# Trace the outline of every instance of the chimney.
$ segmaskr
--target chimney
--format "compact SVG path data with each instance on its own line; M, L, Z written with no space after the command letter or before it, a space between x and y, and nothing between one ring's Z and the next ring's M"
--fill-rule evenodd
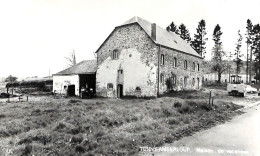
M156 40L156 23L152 23L151 26L151 38L154 40Z

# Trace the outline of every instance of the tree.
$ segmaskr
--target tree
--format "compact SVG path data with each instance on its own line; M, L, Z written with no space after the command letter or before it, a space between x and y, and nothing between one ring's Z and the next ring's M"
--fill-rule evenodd
M253 53L255 57L254 61L254 65L257 77L257 80L260 80L258 79L260 76L259 77L260 71L260 25L258 24L257 24L253 26L252 33L253 35L251 49L253 50L251 50Z
M243 38L241 34L240 35L240 31L239 29L238 34L239 37L237 41L234 56L235 54L236 58L234 61L236 64L236 74L237 76L240 72L241 68L243 65L242 59L240 58L244 55L240 53L242 52L241 51L240 49L242 45L242 40Z
M223 33L221 31L221 27L217 24L213 32L213 40L215 44L214 43L213 52L213 59L212 57L213 65L212 70L216 72L217 72L218 76L218 83L222 82L221 81L221 76L224 71L226 71L228 65L227 61L224 61L225 51L224 53L221 40L221 36Z
M9 82L12 83L16 81L17 79L17 77L10 75L5 79L5 82Z
M171 31L177 34L179 34L179 32L178 28L174 23L173 21L166 29L168 30L166 31Z
M209 38L205 38L206 34L207 34L206 31L206 25L205 20L202 19L199 23L198 26L197 30L196 28L197 34L194 34L194 40L191 41L191 45L195 51L199 54L204 58L205 58L206 50L206 45L205 47L206 42L208 39Z
M181 24L179 27L180 33L180 37L188 43L190 43L191 39L190 34L188 30L184 24Z
M247 61L246 76L246 81L248 84L248 73L250 76L250 83L251 81L251 76L252 62L251 64L252 60L252 53L250 49L250 58L249 55L249 47L251 46L253 37L253 25L250 19L248 19L247 22L247 28L246 26L247 31L246 35L247 51L247 57L246 55L247 60L245 61ZM250 60L250 67L249 69L249 65L248 60Z
M10 75L5 79L5 82L9 82L11 84L12 88L12 95L13 93L13 86L15 81L16 83L17 77ZM7 86L7 94L9 89Z
M67 62L68 66L72 66L76 64L76 58L74 48L72 53L69 53L71 54L67 57L64 58L68 61Z

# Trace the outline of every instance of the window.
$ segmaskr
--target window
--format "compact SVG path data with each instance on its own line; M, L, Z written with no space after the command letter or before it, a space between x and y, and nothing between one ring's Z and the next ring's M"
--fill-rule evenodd
M140 87L136 87L136 91L141 91L141 88Z
M173 62L173 66L176 67L177 67L177 59L178 58L174 57Z
M161 65L164 65L165 61L164 63L164 54L161 54Z
M188 86L187 85L187 77L184 77L184 87Z
M184 69L187 69L187 60L185 60L184 63Z
M192 86L195 86L195 78L193 78L192 81Z
M161 74L160 77L160 83L162 83L163 85L164 81L164 74Z
M113 89L113 84L112 83L108 83L107 86L108 89Z
M172 79L173 77L173 85L176 85L176 79L177 81L176 76L177 75L173 75Z
M118 59L118 50L116 49L114 50L113 51L113 59Z
M199 64L197 64L197 68L198 72L200 69L199 68Z
M193 64L193 69L194 71L196 67L194 61Z

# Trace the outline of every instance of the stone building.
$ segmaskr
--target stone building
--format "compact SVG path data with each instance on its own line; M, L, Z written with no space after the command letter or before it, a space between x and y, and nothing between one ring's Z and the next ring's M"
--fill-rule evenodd
M53 92L58 93L63 93L65 88L65 86L68 90L69 97L70 96L76 95L78 96L80 95L81 87L85 87L87 83L89 87L94 89L95 91L96 83L96 60L85 60L81 62L80 62L77 64L64 70L59 72L55 74L53 74Z
M203 73L201 69L202 61L201 56L176 34L147 21L138 17L134 17L121 25L116 27L101 45L96 52L97 56L96 89L97 96L110 97L134 96L141 97L155 97L171 89L201 89Z

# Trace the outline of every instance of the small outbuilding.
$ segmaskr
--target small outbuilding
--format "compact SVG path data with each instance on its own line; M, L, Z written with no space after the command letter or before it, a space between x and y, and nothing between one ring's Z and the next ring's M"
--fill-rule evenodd
M81 91L81 88L86 86L87 83L88 87L93 89L95 94L96 86L96 76L97 64L96 60L85 60L73 66L66 69L55 74L53 74L53 92L58 93L64 93L65 88L67 91L69 96L79 96Z

